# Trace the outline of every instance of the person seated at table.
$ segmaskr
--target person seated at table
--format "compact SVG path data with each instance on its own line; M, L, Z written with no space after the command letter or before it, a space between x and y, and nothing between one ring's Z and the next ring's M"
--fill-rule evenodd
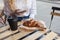
M18 25L17 26L17 21L20 21L28 19L34 19L36 14L36 0L4 0L4 13L6 16L10 26L11 30L15 30L17 29ZM14 25L12 25L13 22ZM42 24L42 23L41 22L41 24ZM43 25L44 25L44 24L43 23ZM44 29L44 26L43 27ZM15 28L16 29L14 29L14 28Z

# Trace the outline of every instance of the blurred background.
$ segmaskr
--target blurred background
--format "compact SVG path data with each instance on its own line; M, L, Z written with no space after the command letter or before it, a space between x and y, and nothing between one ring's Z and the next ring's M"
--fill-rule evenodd
M50 14L52 10L51 8L53 7L51 6L60 7L60 0L37 0L37 14L35 18L38 20L43 20L45 23L48 29L49 27L51 18L51 14ZM52 25L50 29L55 32L59 34L60 34L59 30L60 32L60 17L58 16L54 16L52 23ZM0 0L0 10L2 10L4 5L3 4L3 0ZM0 25L1 27L1 23Z

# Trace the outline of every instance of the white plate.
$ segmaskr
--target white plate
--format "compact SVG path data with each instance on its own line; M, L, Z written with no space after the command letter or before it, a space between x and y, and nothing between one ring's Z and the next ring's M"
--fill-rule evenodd
M29 30L38 30L38 28L34 27L28 27L21 25L20 28L23 28Z

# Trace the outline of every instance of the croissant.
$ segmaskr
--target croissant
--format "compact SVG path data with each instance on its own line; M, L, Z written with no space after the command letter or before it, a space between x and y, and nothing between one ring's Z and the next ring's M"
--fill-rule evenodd
M30 21L26 21L23 23L23 27L24 26L32 28L35 27L39 29L39 30L43 30L42 31L46 29L47 28L44 28L43 24L39 23L37 22L39 21L31 20Z

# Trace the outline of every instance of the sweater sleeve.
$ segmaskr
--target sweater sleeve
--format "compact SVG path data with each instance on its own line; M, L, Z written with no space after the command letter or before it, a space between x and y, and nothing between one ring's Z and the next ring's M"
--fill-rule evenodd
M37 12L36 7L36 0L32 0L31 11L30 19L31 18L35 18L36 12Z

